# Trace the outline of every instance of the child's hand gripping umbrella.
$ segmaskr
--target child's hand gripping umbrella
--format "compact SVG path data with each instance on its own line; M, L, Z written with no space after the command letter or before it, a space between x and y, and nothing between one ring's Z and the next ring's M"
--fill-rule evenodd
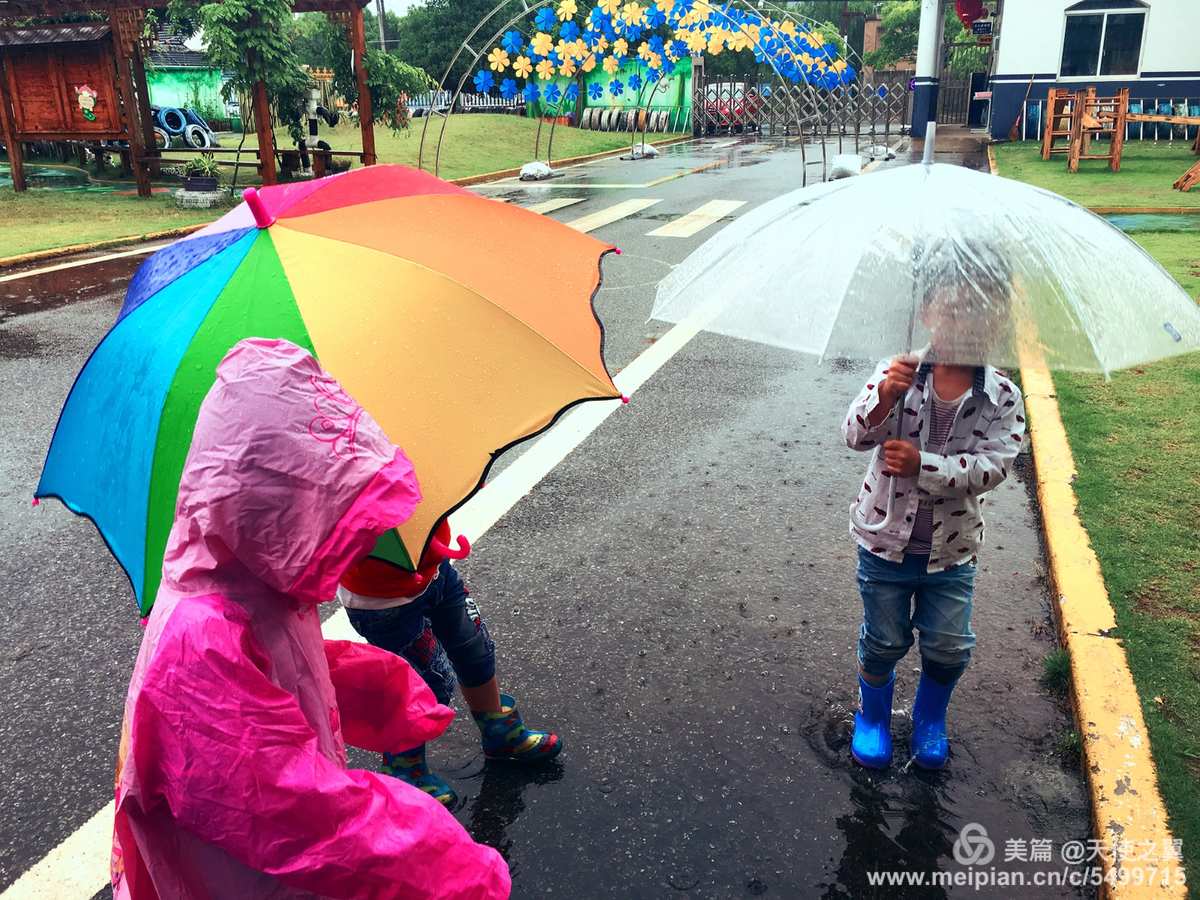
M752 210L701 246L661 283L651 317L672 322L689 320L710 331L826 357L876 360L923 346L917 357L949 364L1016 366L1024 353L1040 354L1050 368L1104 373L1200 349L1200 309L1169 274L1141 248L1105 220L1055 194L1005 179L941 163L904 167L791 192ZM908 439L902 406L888 414L895 439ZM893 516L890 494L883 521L854 523L868 532L884 529Z
M425 496L409 521L380 541L375 554L408 568L421 556L439 522L477 489L493 459L507 447L546 428L567 408L577 402L620 398L602 359L602 328L590 304L600 282L599 261L612 247L542 216L472 194L422 172L398 166L375 166L316 181L262 189L215 224L151 256L133 278L118 320L87 361L63 408L36 494L59 497L74 511L92 518L130 579L143 613L153 604L180 477L200 403L214 380L216 365L234 344L246 337L287 339L312 352L411 457ZM345 433L346 414L331 397L313 409L312 428L336 445Z

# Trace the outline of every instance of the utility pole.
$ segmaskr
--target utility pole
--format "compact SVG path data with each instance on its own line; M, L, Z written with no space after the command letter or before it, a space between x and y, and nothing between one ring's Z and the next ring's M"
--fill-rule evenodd
M384 0L376 0L377 17L380 48L381 51L387 51L385 28L385 13Z

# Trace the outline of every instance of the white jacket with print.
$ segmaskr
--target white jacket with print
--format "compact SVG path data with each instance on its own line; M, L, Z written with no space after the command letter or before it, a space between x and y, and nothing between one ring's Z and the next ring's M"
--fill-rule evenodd
M850 449L873 452L865 480L851 508L851 533L867 551L893 562L901 562L910 538L920 499L931 497L934 509L932 546L927 571L936 573L973 560L984 539L983 494L999 485L1007 476L1024 442L1026 426L1023 399L1017 386L991 366L978 368L971 393L958 410L944 454L927 451L933 383L930 363L924 363L904 399L901 422L894 407L877 427L869 427L868 418L880 402L879 391L891 361L884 360L850 407L842 431ZM898 427L904 439L915 442L923 452L917 477L893 477L884 471L882 444L897 436ZM888 495L892 494L892 516L882 531L870 532L855 526L855 519L873 525L887 519Z

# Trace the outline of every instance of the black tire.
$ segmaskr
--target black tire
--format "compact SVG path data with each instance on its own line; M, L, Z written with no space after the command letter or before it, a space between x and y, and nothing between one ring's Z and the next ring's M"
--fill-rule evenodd
M186 126L188 124L186 118L181 110L174 108L163 108L158 111L157 119L160 126L170 135L175 136L183 134Z
M156 149L161 150L168 149L171 145L171 137L166 130L156 125L153 129L155 140Z
M195 149L202 150L209 148L213 143L210 139L210 135L208 131L196 124L189 124L184 128L183 137L185 144Z

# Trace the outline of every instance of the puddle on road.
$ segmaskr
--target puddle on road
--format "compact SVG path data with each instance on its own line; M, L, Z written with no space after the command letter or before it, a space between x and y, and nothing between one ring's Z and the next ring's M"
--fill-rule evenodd
M129 279L146 257L139 255L22 278L0 284L0 324L27 314L58 308L74 302L113 296L122 297Z

